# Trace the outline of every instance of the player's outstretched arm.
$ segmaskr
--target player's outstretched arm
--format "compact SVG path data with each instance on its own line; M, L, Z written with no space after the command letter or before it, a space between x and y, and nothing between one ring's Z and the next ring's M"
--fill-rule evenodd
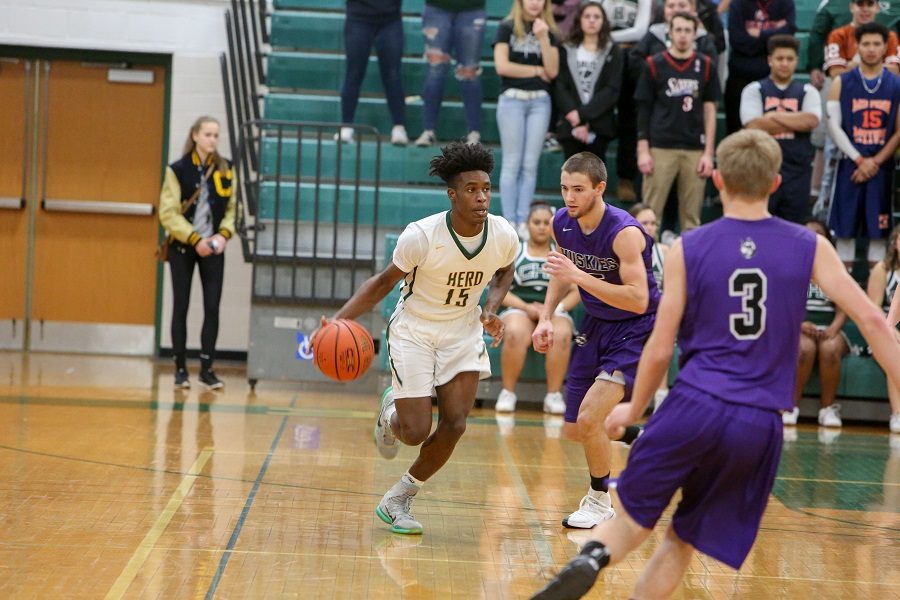
M664 266L664 278L666 288L659 305L654 328L643 349L639 363L631 401L617 405L606 420L607 434L613 439L620 438L625 427L634 423L641 417L659 385L672 359L674 345L684 311L686 300L686 274L681 240L677 240L670 250Z
M893 384L900 387L900 344L886 321L880 308L873 303L853 280L844 267L832 246L824 237L818 235L816 253L813 268L813 279L828 297L844 310L856 324L869 344L877 361Z

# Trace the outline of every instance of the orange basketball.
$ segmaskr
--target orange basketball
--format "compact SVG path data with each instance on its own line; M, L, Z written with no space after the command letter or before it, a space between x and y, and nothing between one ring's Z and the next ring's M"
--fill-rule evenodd
M355 380L365 373L370 366L374 356L374 342L367 329L355 321L347 319L336 319L321 329L315 337L314 350L315 364L323 374L332 379L339 381Z

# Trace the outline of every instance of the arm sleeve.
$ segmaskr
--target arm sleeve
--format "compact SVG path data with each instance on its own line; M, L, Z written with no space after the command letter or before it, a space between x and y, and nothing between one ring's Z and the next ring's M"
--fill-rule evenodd
M704 57L705 59L703 67L707 72L706 79L706 84L703 91L702 98L703 102L717 102L721 97L721 91L718 77L716 72L714 71L712 61L709 57Z
M567 51L569 50L565 47L559 47L559 74L552 83L553 91L553 100L559 114L559 118L564 119L566 115L572 110L577 109L580 104L580 100L572 88L572 76L568 66Z
M829 100L826 105L828 118L827 123L829 132L838 149L850 159L856 161L861 155L859 151L855 148L842 127L842 121L841 106L839 101Z
M611 36L612 40L618 43L634 43L639 41L647 32L650 24L653 5L653 0L637 0L637 12L632 27L611 32Z
M507 20L502 20L498 26L494 40L491 47L499 43L504 43L509 44L512 33L512 28L511 23Z
M745 126L752 121L763 116L763 107L762 98L760 92L760 85L757 81L747 85L742 91L740 103L740 116L742 125Z
M411 272L415 267L423 262L428 250L428 241L425 233L418 224L412 223L407 226L398 238L397 244L393 252L392 261L399 269L405 273Z
M814 115L821 123L822 117L822 106L821 97L817 89L807 82L804 86L805 93L801 111L807 113Z
M168 234L178 241L186 244L195 245L202 239L193 229L193 225L181 213L181 188L177 176L171 167L167 167L163 185L160 193L159 218L161 224Z

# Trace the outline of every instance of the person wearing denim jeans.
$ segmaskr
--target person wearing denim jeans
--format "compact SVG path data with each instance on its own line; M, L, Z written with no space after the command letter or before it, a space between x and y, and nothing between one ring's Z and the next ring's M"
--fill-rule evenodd
M416 141L417 146L431 146L435 141L438 116L444 93L444 87L452 57L456 62L455 76L458 81L464 108L469 143L480 142L482 94L480 61L486 21L485 0L427 0L422 15L422 28L425 44L425 56L429 66L423 87L423 132Z
M375 45L382 82L393 124L391 142L397 145L407 145L408 139L405 124L405 101L401 75L401 63L403 52L403 35L401 15L401 0L347 0L344 40L346 55L346 73L341 92L342 123L354 123L361 87L368 66L371 49ZM342 127L338 137L340 141L348 143L353 141L353 127Z
M522 239L527 240L527 217L536 186L538 164L551 113L550 85L559 72L559 55L550 0L514 0L510 15L499 24L494 44L494 56L497 73L501 78L501 92L497 108L497 121L501 139L502 159L500 186L503 215L514 226Z

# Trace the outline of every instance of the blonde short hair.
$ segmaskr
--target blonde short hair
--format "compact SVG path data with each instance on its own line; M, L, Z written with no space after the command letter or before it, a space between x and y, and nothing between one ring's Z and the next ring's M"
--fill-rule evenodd
M756 198L767 197L773 182L779 173L782 161L782 153L779 145L770 135L759 130L745 129L728 136L720 143L716 151L717 170L721 176L725 189L731 194Z

